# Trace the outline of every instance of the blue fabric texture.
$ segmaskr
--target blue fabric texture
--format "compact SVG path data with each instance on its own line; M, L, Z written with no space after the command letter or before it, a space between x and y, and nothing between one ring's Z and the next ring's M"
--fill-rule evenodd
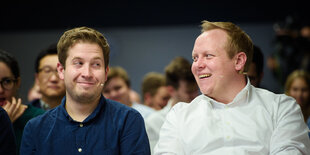
M146 155L150 154L149 141L145 129L144 121L140 113L135 110L120 103L106 99L102 95L99 104L93 112L82 122L76 122L69 116L65 109L66 98L64 97L60 106L48 111L44 114L33 119L28 122L24 130L20 152L21 155L36 154L68 154L72 155L77 154L104 154L112 155L116 154L140 154Z
M0 106L0 143L0 155L15 155L16 153L16 145L15 138L13 130L12 124L9 117L4 109Z

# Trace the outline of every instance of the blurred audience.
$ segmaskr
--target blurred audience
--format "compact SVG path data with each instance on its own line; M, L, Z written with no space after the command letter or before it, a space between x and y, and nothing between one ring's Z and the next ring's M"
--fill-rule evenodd
M21 99L17 97L17 92L21 84L20 71L18 63L14 57L9 53L5 51L0 50L0 80L1 85L0 90L0 105L7 113L10 119L13 124L13 128L16 137L17 151L18 154L24 127L29 120L45 112L44 111L31 105L23 105Z
M308 119L309 121L310 111L310 76L308 72L304 70L296 70L292 72L288 77L285 84L285 94L291 96L296 99L297 102L300 106L306 123Z
M36 84L39 88L39 93L41 94L41 98L33 100L28 104L30 104L36 107L40 108L44 110L48 110L57 106L61 103L61 101L65 94L65 88L64 81L59 78L56 67L57 67L58 59L57 52L57 48L56 44L52 44L51 46L46 49L42 50L38 55L36 59L35 66L35 80Z
M150 114L155 111L151 108L145 105L134 102L130 99L131 86L129 77L127 73L122 67L117 66L115 67L110 67L107 77L107 80L103 88L103 95L108 99L114 100L133 108L137 110L141 114L144 119Z
M155 72L150 72L145 75L142 82L142 93L144 104L156 110L159 110L163 108L167 105L168 101L170 98L170 94L168 93L168 89L167 89L165 77L163 74Z
M284 85L286 79L289 74L293 71L297 69L301 69L305 70L310 71L310 44L309 29L308 24L303 21L299 20L298 16L289 15L282 21L277 22L274 24L274 28L276 35L273 42L274 50L267 60L267 65L281 85Z
M130 99L132 102L141 103L141 98L139 93L132 89L130 91Z
M41 99L42 95L40 92L40 88L38 84L35 82L34 83L30 89L29 88L27 98L29 103L30 102L37 99Z
M166 83L169 93L171 97L169 100L167 105L161 110L155 112L148 117L145 121L146 129L150 143L151 152L153 155L154 148L159 138L159 134L161 127L165 120L166 116L170 110L176 103L181 102L185 102L190 103L195 97L199 95L199 91L198 86L193 75L191 71L191 65L189 61L182 57L176 57L165 67L165 71Z

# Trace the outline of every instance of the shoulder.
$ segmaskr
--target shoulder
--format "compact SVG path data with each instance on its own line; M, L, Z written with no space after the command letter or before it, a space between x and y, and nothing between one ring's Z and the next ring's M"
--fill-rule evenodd
M256 104L257 106L261 106L265 108L271 114L275 117L278 117L282 115L285 115L292 112L296 112L300 111L300 108L295 99L291 97L284 94L276 94L267 90L259 88L252 87L251 91L252 91L251 95L250 96L250 103Z
M132 117L136 115L140 115L140 113L136 110L130 107L120 103L112 100L106 99L106 103L105 110L108 114L109 115L115 118L124 118L130 116L128 117Z
M132 108L136 110L145 118L149 117L149 115L153 113L154 111L155 113L155 110L145 105L137 103L133 103Z
M207 96L203 95L200 95L198 96L189 103L181 102L178 103L172 107L172 110L177 111L186 111L191 110L197 108L199 108L200 104L201 106L202 101L203 103L208 102L208 98L209 99Z
M39 108L40 106L40 99L37 99L33 100L27 103L27 105L32 105Z
M48 124L51 120L56 119L56 113L59 109L59 107L57 107L53 109L49 110L45 112L44 110L34 107L31 108L36 108L35 111L42 114L36 115L38 116L33 117L28 121L27 125L30 124L30 126L33 126L41 128L45 126L46 125L41 125L45 123L47 123ZM40 112L44 111L43 112L43 113Z
M251 92L252 92L250 97L253 99L261 101L264 101L261 103L264 103L270 105L274 105L272 106L284 104L288 103L292 103L296 102L294 98L291 97L284 94L276 94L268 90L260 88L251 87Z

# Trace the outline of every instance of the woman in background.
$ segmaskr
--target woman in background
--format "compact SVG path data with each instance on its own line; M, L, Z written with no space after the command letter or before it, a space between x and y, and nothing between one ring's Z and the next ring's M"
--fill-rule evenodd
M310 118L309 120L310 112L310 76L308 72L304 70L296 70L289 74L289 75L286 81L285 86L285 94L291 96L296 99L297 103L300 105L305 121L308 125L309 128L310 126Z
M16 59L9 53L0 49L0 105L7 113L10 119L13 124L13 127L16 139L17 149L17 154L19 151L19 149L23 131L24 127L28 121L32 118L44 113L44 110L28 105L28 106L23 104L20 98L17 99L17 93L21 83L20 72Z

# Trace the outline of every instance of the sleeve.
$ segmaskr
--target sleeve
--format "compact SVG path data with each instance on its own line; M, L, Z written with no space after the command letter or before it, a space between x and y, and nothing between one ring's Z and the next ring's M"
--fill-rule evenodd
M33 129L33 125L31 119L26 125L24 129L21 143L20 152L21 155L29 155L34 154L36 150L35 145L34 136L31 134L34 132Z
M177 117L175 109L177 105L175 105L166 116L166 119L160 131L159 135L159 139L154 149L154 154L157 155L183 155L185 154L184 150L184 146L182 146L182 144L179 138L179 130L177 123L178 117Z
M301 110L299 106L293 98L285 96L286 95L281 95L278 99L278 107L275 108L274 123L274 130L271 138L270 145L270 154L282 155L283 154L293 154L295 155L310 154L310 141L308 135L308 128L305 123L303 117Z
M130 112L128 115L124 125L124 127L120 141L120 150L121 154L126 154L145 155L150 155L150 148L148 139L146 131L144 121L140 113L136 112Z
M0 107L0 144L0 154L11 155L15 155L16 153L16 145L15 138L13 130L12 124L6 112Z
M157 142L158 142L159 137L159 133L161 126L159 122L158 124L158 118L156 113L151 114L148 118L147 116L147 119L145 119L145 124L146 130L149 140L151 152L152 155L154 151L154 148Z

